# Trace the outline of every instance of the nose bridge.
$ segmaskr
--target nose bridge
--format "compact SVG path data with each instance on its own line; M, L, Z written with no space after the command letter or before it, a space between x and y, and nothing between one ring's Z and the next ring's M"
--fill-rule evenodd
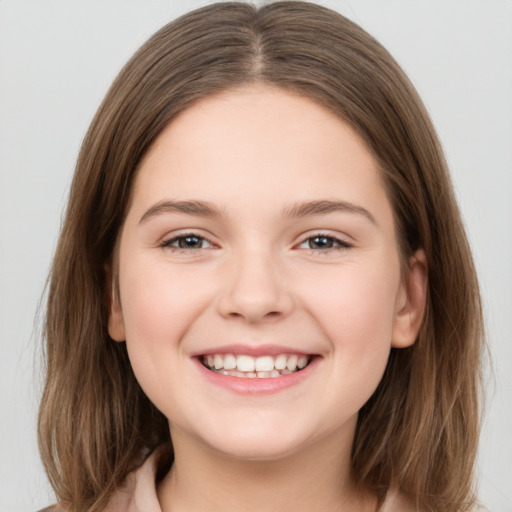
M222 294L219 302L221 314L228 317L242 317L251 322L257 322L267 318L285 316L290 312L292 305L292 298L279 264L279 257L273 253L272 248L246 247L235 254L228 268L228 277L222 287Z

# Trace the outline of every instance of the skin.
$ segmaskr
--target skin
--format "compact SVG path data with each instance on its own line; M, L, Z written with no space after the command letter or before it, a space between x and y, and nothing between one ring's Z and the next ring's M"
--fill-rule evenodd
M377 503L373 495L355 492L350 479L350 453L359 409L368 400L382 377L391 347L406 347L415 342L425 303L426 263L421 250L407 260L402 274L392 208L380 180L377 163L353 129L328 110L309 99L265 85L254 85L203 99L183 112L163 131L142 162L134 185L132 202L119 238L119 299L112 302L108 329L113 340L126 341L133 369L145 393L168 418L176 456L174 466L157 490L163 511L241 510L354 511L376 510ZM242 394L210 384L200 373L195 354L233 343L254 347L264 344L277 344L316 355L316 366L305 379L291 388L270 394ZM293 204L312 201L344 201L353 209L291 217L282 212ZM153 208L163 201L204 201L216 208L220 215L201 215ZM195 234L194 244L179 248L177 236Z

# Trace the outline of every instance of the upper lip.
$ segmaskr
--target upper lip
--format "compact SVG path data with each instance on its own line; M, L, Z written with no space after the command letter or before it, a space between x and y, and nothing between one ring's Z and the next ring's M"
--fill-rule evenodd
M256 345L242 344L230 344L228 345L223 345L198 351L192 354L193 357L197 357L206 355L223 354L227 354L248 355L253 357L266 356L264 355L276 356L282 354L312 355L312 352L307 351L293 347L273 344L260 344Z

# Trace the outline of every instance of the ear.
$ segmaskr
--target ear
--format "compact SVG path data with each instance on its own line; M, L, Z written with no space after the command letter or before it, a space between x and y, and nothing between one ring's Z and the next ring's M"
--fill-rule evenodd
M108 307L109 311L108 324L108 331L111 338L115 341L122 342L126 340L123 315L119 295L119 290L112 276L112 269L109 267L105 269L106 277L106 282L109 283L107 292L108 294Z
M427 263L424 251L419 249L413 256L409 258L398 294L396 303L391 346L397 348L404 348L414 344L419 332L425 312L428 280Z

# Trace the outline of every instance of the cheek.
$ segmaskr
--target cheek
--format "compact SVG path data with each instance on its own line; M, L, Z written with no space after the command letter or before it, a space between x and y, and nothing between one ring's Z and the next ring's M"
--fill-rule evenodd
M331 344L332 356L326 360L332 380L327 387L332 392L323 396L326 406L335 404L335 410L346 416L355 415L373 394L381 379L387 364L391 347L391 342L397 284L399 280L398 273L392 276L388 273L366 268L353 269L349 272L341 272L336 281L325 282L323 288L324 293L316 295L316 299L311 301L310 310L318 321ZM333 415L325 418L326 427L335 428L339 422L339 415Z
M348 356L360 357L365 353L371 356L377 351L387 354L390 347L395 308L395 303L399 280L399 272L395 271L393 266L386 267L383 263L370 266L358 265L340 268L336 275L331 275L322 280L318 280L309 295L308 307L315 318L319 319L323 329L332 341L335 350L341 350Z
M186 377L187 357L183 350L183 339L206 304L212 301L205 296L206 289L200 285L198 273L188 272L171 272L168 265L153 262L140 264L131 259L121 270L121 299L126 335L126 344L133 371L141 387L154 404L168 417L178 418L183 408L180 395L172 392L183 387Z
M121 301L128 349L135 369L144 360L146 365L155 364L163 357L167 359L169 364L173 364L173 358L165 356L173 354L176 359L176 349L180 347L181 340L194 320L209 301L207 289L201 285L199 277L192 272L170 272L169 266L154 263L144 264L131 263L120 269L122 273Z

